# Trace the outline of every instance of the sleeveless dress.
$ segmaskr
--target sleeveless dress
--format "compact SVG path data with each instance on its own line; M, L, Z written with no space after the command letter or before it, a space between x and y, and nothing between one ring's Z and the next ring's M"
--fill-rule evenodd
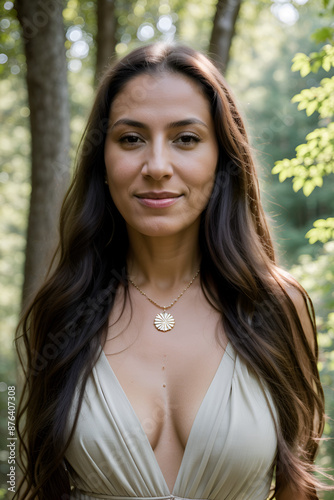
M129 500L137 497L150 500L197 499L224 500L266 500L269 493L277 449L276 425L277 416L269 393L241 359L229 342L218 368L195 417L189 436L173 490L170 492L144 430L103 351L93 369L86 386L86 390L76 429L65 456L73 488L70 499L83 500L105 499L110 500Z

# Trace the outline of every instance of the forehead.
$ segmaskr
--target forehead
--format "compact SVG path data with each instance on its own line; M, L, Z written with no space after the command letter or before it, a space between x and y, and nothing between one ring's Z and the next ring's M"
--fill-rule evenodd
M197 116L207 121L211 121L211 113L209 100L204 94L199 84L192 79L180 73L165 72L156 74L142 74L131 79L117 95L111 106L110 113L111 121L130 116L136 116L141 114L163 118L165 116L169 118L182 115Z

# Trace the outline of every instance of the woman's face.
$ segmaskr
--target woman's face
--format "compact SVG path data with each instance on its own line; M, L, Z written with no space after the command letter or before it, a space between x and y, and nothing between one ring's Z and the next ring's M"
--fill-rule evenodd
M112 105L110 116L110 125L105 144L105 161L108 184L113 201L126 222L128 228L147 236L168 236L183 232L192 227L198 227L200 216L206 206L212 191L218 157L218 147L209 103L198 85L190 79L178 73L166 73L156 75L143 74L132 79L116 97Z

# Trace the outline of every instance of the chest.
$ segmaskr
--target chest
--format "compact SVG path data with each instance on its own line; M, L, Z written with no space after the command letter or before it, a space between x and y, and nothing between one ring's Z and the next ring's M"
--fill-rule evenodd
M145 432L153 449L157 448L164 439L167 445L172 442L175 451L178 447L183 450L186 445L195 417L214 378L223 356L227 340L224 334L220 315L200 296L193 294L189 300L175 305L171 311L175 319L175 327L169 332L159 332L153 325L154 317L160 311L149 302L141 301L142 297L132 297L131 305L127 304L122 314L119 316L120 301L116 305L109 320L110 325L104 351L111 367Z
M87 383L85 396L76 429L66 454L67 459L74 471L74 479L81 490L94 492L94 497L99 494L128 497L161 497L173 494L183 498L208 498L215 500L242 498L250 500L267 498L277 446L275 424L273 418L275 411L270 398L264 394L262 384L239 358L229 342L214 378L196 415L183 455L175 448L170 456L166 456L165 442L163 448L164 454L152 449L145 433L106 357L101 355ZM96 473L101 474L103 482L96 482ZM165 438L164 432L160 438Z

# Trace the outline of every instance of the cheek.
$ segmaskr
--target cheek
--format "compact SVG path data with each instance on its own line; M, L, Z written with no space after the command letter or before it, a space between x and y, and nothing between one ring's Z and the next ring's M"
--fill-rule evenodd
M218 158L215 156L211 156L209 163L207 158L203 161L200 167L195 170L189 180L192 187L193 193L197 200L196 204L199 206L205 207L212 193L216 175L216 166Z
M124 187L126 187L131 180L133 173L133 163L129 162L129 160L125 158L121 155L114 152L110 152L106 151L105 158L106 171L109 185L111 189L118 189Z
M109 191L111 197L116 207L124 219L126 216L128 211L129 191L129 186L130 182L127 178L127 175L124 175L124 171L120 168L107 166L107 176Z
M195 189L196 201L197 206L202 210L205 208L211 196L214 184L214 174L212 174L209 178L207 177L203 180L201 184Z
M123 169L115 166L112 167L107 168L107 174L108 182L110 187L114 187L115 189L120 188L127 185L128 173L126 169L124 167Z

